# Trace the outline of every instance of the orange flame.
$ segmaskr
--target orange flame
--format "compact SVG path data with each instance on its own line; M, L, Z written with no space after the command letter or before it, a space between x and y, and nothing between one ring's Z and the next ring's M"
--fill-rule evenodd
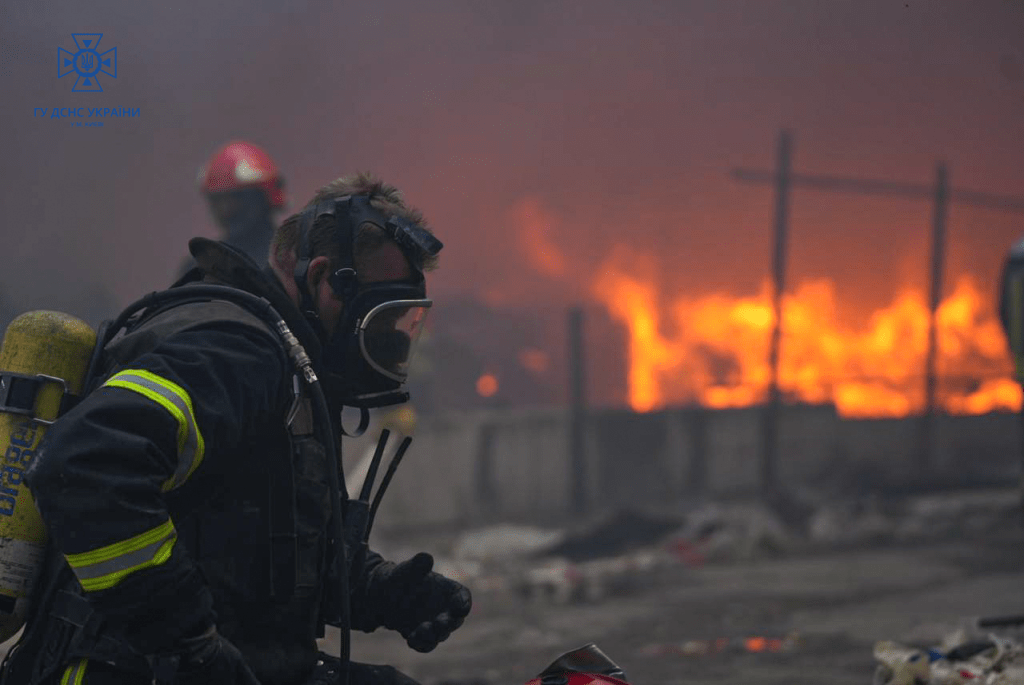
M481 397L488 398L494 396L497 392L499 387L498 380L494 374L486 373L479 377L476 383L476 388L477 392Z
M591 290L613 316L625 324L629 333L628 402L635 411L648 411L673 403L695 402L715 408L747 406L765 400L770 376L768 349L774 318L768 282L754 297L739 297L718 293L663 302L653 279L629 274L612 260L601 268ZM917 290L900 291L891 304L873 314L864 330L846 329L837 322L835 288L829 279L803 282L783 298L779 385L786 398L811 403L833 402L841 415L851 417L904 416L923 409L929 315L925 297ZM937 311L939 406L952 413L974 414L997 410L1018 410L1023 402L1021 389L1011 378L1011 367L1002 330L989 304L969 277L962 277Z
M751 652L761 652L767 650L767 639L763 637L749 637L744 640L744 647Z

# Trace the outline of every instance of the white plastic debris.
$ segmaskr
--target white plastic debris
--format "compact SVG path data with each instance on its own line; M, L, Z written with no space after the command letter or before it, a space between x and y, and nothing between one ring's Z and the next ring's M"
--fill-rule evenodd
M453 548L454 557L459 560L469 560L484 561L523 558L535 552L548 547L560 541L565 535L564 531L508 524L501 524L467 532L457 539Z

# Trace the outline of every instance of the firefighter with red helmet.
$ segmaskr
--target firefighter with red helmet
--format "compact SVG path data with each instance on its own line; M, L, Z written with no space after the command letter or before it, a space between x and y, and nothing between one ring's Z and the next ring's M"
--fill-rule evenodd
M198 267L174 287L144 297L102 328L83 397L47 430L23 476L50 539L30 599L24 632L0 667L1 685L326 685L344 679L351 685L417 685L394 668L350 661L348 630L393 629L416 651L431 651L461 625L473 605L468 588L433 571L433 557L423 552L397 564L386 560L368 546L367 492L350 498L340 469L341 407L357 408L364 429L371 409L405 403L408 366L429 308L425 272L432 269L442 246L418 211L405 204L398 189L367 173L335 179L277 229L262 268L229 244L196 237L189 245ZM320 653L317 642L329 625L339 628L338 656Z
M265 263L275 226L274 214L285 206L282 175L273 159L260 147L252 143L236 140L228 143L217 150L199 171L198 183L209 204L212 215L224 232L223 240L240 250L261 265ZM195 265L190 259L186 271Z

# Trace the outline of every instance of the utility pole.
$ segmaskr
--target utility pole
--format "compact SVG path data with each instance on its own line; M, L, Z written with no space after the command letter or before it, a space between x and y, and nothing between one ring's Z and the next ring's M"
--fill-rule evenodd
M769 356L770 378L768 400L762 414L760 457L760 484L765 501L772 501L777 493L777 476L779 420L781 413L781 393L779 387L779 365L782 324L782 300L785 287L786 263L788 242L787 237L790 179L792 163L792 140L788 131L781 131L778 139L775 184L774 244L772 264L774 324L770 341Z
M781 286L785 284L779 270L784 270L788 193L793 186L823 191L934 200L931 260L930 265L930 309L928 343L925 373L924 441L917 467L928 468L933 462L937 383L937 345L936 312L942 296L946 237L946 219L950 203L973 207L1024 214L1024 197L1014 197L950 188L946 166L939 163L934 186L870 179L861 179L827 175L794 173L790 165L791 141L789 132L780 133L776 171L733 169L730 176L741 182L775 185L776 190L775 225L775 255L773 266L775 321L770 352L771 376L766 424L774 424L763 432L767 444L762 446L761 487L766 492L775 487L780 395L777 375L779 343L781 339Z
M925 383L925 408L921 429L920 448L918 452L916 466L921 474L932 465L936 447L935 440L937 374L938 346L936 317L942 294L945 257L946 233L946 217L948 212L949 192L947 169L943 163L939 163L936 171L935 196L933 212L933 221L929 310L929 319Z

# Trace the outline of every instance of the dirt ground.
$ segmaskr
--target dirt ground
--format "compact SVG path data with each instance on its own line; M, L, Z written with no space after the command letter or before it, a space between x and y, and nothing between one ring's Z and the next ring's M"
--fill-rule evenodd
M463 628L431 654L422 655L409 650L399 636L385 632L353 635L353 657L364 662L392 664L428 685L517 685L533 677L560 653L593 641L622 667L633 685L758 683L764 685L870 684L874 668L871 648L876 640L890 639L929 647L962 623L981 616L1024 614L1024 532L1016 521L1006 527L972 538L873 546L693 568L679 564L638 579L634 586L599 602L557 606L541 600L527 600L510 591L475 593L475 608ZM786 638L783 652L749 652L741 646L745 637ZM723 638L721 652L699 655L682 653L683 642ZM336 638L323 641L327 651L337 650Z
M598 601L557 604L537 597L527 598L509 588L500 590L474 587L474 609L463 627L430 655L410 651L399 636L388 631L353 635L352 657L363 662L392 664L427 685L523 685L563 652L593 641L625 670L632 685L751 685L867 685L874 671L873 643L885 639L923 646L937 645L950 631L981 616L1024 614L1024 529L1016 518L984 533L909 543L889 543L827 551L788 553L744 563L720 562L694 567L676 562L639 575L628 585ZM445 540L417 538L377 547L391 558L400 560L412 549L440 552ZM742 648L743 639L753 637L779 640L785 650L754 652ZM683 644L718 641L719 649L703 654L685 654ZM337 635L328 635L321 647L337 655ZM1006 634L1024 640L1024 630ZM0 653L5 653L11 642L0 645Z

